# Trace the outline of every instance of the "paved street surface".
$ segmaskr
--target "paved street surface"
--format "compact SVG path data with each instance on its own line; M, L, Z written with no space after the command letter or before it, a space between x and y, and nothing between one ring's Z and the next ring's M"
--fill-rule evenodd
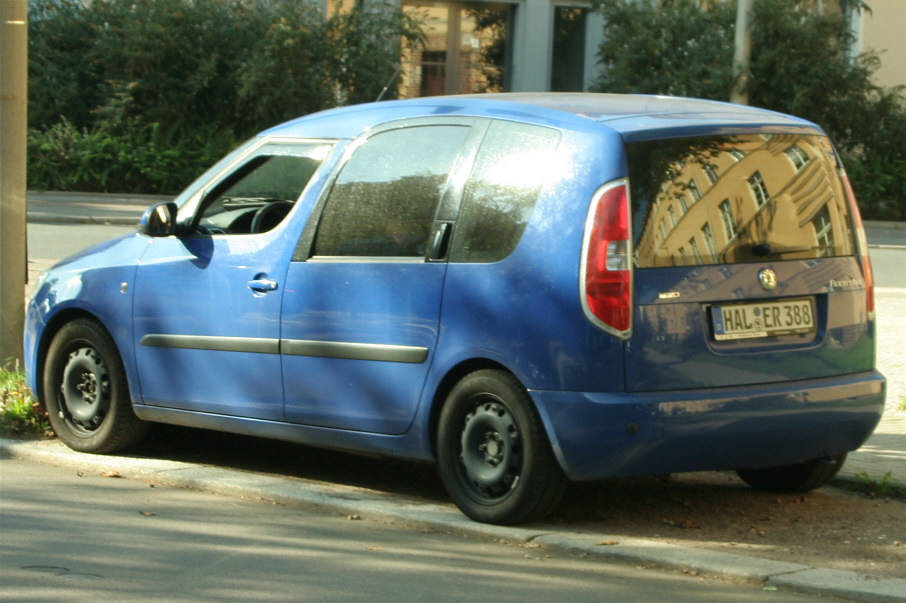
M758 602L819 601L812 597L763 590L760 586L745 587L560 553L549 554L534 547L468 540L430 531L418 531L258 502L148 484L6 458L2 459L2 489L0 557L0 600L19 601L370 601L495 601L543 602L550 601L664 601L667 592L671 601Z

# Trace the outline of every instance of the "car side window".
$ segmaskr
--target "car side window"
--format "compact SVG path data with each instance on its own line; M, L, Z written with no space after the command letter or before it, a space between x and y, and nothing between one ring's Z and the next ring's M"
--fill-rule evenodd
M297 145L264 145L258 153L243 164L208 193L199 216L196 231L205 234L245 234L265 232L274 228L284 219L331 148L329 144L318 143Z
M423 257L436 211L446 192L450 173L470 130L468 126L446 125L428 125L389 130L372 136L354 152L339 174L328 196L313 243L311 256Z
M490 126L477 156L471 177L466 186L449 259L455 262L492 262L501 260L513 251L521 238L536 201L540 188L554 163L553 155L561 136L557 130L538 126L500 121L494 121Z

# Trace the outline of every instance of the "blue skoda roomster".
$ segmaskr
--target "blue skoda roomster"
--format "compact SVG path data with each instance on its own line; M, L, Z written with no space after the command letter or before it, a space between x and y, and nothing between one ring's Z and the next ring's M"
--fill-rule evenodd
M75 450L108 454L138 443L149 422L173 423L435 463L451 497L464 513L478 521L512 524L542 517L555 506L568 481L731 468L754 488L788 492L811 490L831 480L847 456L870 436L882 413L886 381L876 369L872 272L855 199L832 143L816 125L790 116L730 104L673 98L580 94L504 94L385 102L324 111L266 130L221 160L174 201L149 208L136 233L87 249L45 272L28 307L25 342L28 382L45 405L58 437Z

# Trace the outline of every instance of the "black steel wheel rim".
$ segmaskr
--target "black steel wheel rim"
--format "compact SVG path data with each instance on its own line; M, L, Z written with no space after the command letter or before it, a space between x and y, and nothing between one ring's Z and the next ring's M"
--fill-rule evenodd
M465 415L460 440L459 460L463 479L474 496L483 502L494 502L506 497L517 485L522 467L523 455L521 436L515 417L501 399L491 395L483 395L476 398L475 403Z
M73 432L82 435L90 435L100 428L110 408L110 381L109 372L102 356L92 347L84 345L74 345L69 351L62 369L59 389L60 417L69 424Z

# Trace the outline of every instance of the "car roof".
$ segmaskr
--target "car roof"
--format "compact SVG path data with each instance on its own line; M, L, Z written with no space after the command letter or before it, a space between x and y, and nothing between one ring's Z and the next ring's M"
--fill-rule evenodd
M820 128L811 122L772 111L723 102L676 97L590 93L506 93L444 96L377 102L330 109L296 119L262 132L262 136L321 138L354 138L371 127L402 119L443 115L494 118L542 124L560 128L588 129L589 123L617 132L627 141L711 134L738 133L747 131L782 132L821 132Z

